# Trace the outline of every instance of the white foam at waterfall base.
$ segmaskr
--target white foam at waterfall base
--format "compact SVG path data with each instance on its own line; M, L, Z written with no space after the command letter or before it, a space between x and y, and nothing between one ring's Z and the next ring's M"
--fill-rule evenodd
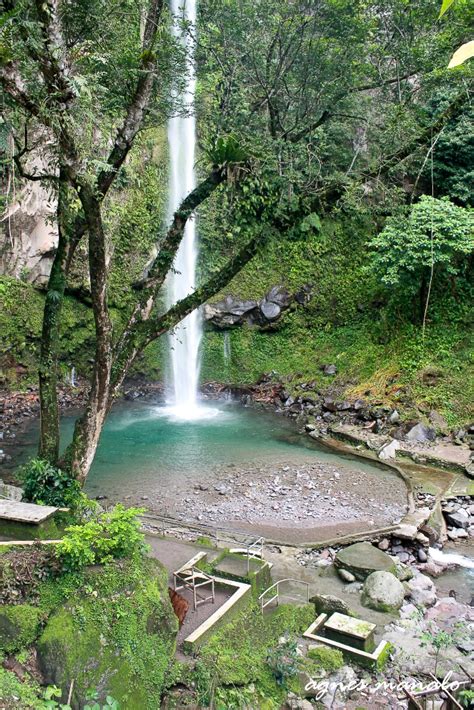
M214 418L218 415L223 413L218 408L205 406L197 403L192 406L188 404L180 405L169 404L164 407L160 407L158 411L159 416L165 416L171 421L180 422L203 421Z
M196 186L194 166L195 161L196 131L194 111L194 100L196 84L192 41L189 33L182 33L180 18L194 26L196 19L196 0L171 0L171 11L174 18L173 31L186 49L188 60L187 85L180 97L183 105L183 115L171 117L168 123L168 138L170 154L170 174L168 216L170 221L182 201ZM199 350L202 333L202 325L199 311L195 310L180 323L169 336L172 382L172 399L169 410L170 415L181 420L199 419L209 413L209 409L203 409L198 402L199 364ZM187 222L183 238L167 282L168 305L172 306L195 290L196 284L197 240L195 219L191 217Z
M459 554L453 553L445 553L435 548L429 547L429 554L432 560L444 564L456 565L462 567L470 569L474 569L474 559Z

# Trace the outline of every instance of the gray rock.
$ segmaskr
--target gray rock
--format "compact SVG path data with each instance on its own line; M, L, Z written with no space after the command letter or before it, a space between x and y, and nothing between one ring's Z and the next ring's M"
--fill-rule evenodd
M289 693L287 698L286 703L289 709L290 710L314 710L314 706L309 700L301 698L294 693Z
M402 582L408 580L412 578L414 573L412 568L408 565L403 563L397 555L395 560L396 570L394 573L397 578Z
M387 551L388 550L390 546L390 542L387 538L383 538L378 544L378 548L383 551Z
M356 580L355 576L351 573L344 569L338 569L337 571L339 576L344 582L348 583L352 583L356 581Z
M400 444L397 440L393 439L393 440L386 444L379 450L378 455L379 459L382 460L395 459L397 450L400 448Z
M330 397L325 397L322 404L323 409L324 409L330 412L336 412L337 410L337 405L335 401Z
M436 590L434 583L428 576L420 573L416 573L413 578L405 583L405 586L412 602L418 607L423 607L425 608L433 606L437 601Z
M395 408L390 414L388 418L388 423L393 424L397 423L400 421L400 417L399 413Z
M407 441L418 442L423 442L434 441L436 438L436 434L435 430L431 428L426 426L420 422L414 426L406 433L405 438Z
M410 557L408 553L405 551L401 551L403 552L398 552L397 555L400 561L400 562L404 563L408 562Z
M427 562L428 556L427 558L427 553L421 548L419 548L417 554L418 560L423 563Z
M337 411L347 411L351 409L352 407L351 403L349 401L345 400L337 403L336 406Z
M271 321L278 319L281 314L281 309L279 305L275 303L268 301L264 300L260 305L260 310L266 320Z
M221 301L204 305L202 310L205 321L211 324L218 329L225 329L243 325L245 323L253 325L257 324L261 325L276 320L281 316L282 312L290 306L293 298L283 286L273 286L260 302L254 300L234 298L231 294Z
M323 367L323 373L326 375L331 376L337 374L337 367L333 364L328 364Z
M292 297L288 291L282 286L273 286L266 295L265 300L273 303L278 305L282 309L287 308L291 305Z
M468 464L467 464L464 469L465 472L469 478L474 479L474 463L472 462Z
M468 531L462 528L454 528L452 529L447 531L447 535L449 539L455 541L453 540L468 538Z
M429 419L431 423L435 428L435 429L441 433L448 433L449 429L446 421L443 416L438 413L438 412L434 410L429 413Z
M399 610L403 604L405 593L402 583L390 572L378 571L371 574L367 577L362 590L361 602L363 605L376 610L386 612L394 612Z
M461 508L456 512L452 513L446 513L445 517L446 517L448 524L449 524L457 528L467 528L469 525L469 515L465 509Z

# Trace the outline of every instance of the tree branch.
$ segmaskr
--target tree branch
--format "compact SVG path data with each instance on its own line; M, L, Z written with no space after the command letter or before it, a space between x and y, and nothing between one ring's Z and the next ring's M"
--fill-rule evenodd
M139 76L133 97L129 105L123 123L116 136L113 147L106 162L110 167L99 174L98 181L98 190L101 195L105 195L128 154L135 138L142 125L145 112L149 103L154 81L154 71L156 64L156 57L153 51L159 23L163 8L163 0L151 0L145 26L142 50L142 56L139 69Z
M183 201L174 216L165 238L159 247L159 251L150 268L146 279L135 284L134 288L141 293L118 342L115 348L115 357L119 358L123 350L127 350L129 342L134 336L138 325L148 317L150 309L148 305L154 301L171 267L182 240L187 221L198 206L209 197L220 184L224 181L226 173L225 168L215 168L206 179L201 182Z
M250 241L246 243L228 263L214 276L202 286L172 307L164 314L156 319L151 319L139 325L138 329L143 341L143 347L170 330L194 310L218 293L254 256L259 248L265 242L265 237L259 232Z

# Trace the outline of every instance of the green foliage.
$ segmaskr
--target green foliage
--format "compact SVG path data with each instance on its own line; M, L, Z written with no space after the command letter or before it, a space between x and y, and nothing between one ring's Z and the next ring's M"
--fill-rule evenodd
M472 706L474 702L474 690L464 689L459 692L458 699L462 706L463 707L469 710Z
M256 602L232 621L223 627L203 645L199 652L194 678L196 685L199 699L202 704L208 704L213 696L226 698L229 688L236 689L242 694L232 699L236 707L260 707L260 698L265 698L269 710L279 708L285 694L268 662L282 635L286 635L290 639L301 634L309 625L314 617L314 608L310 605L299 607L292 605L282 605L270 614L263 617Z
M288 639L283 643L279 643L279 645L269 651L267 658L267 662L276 678L278 684L286 687L290 678L298 674L298 661L299 657L296 640Z
M20 681L14 673L5 669L0 666L0 703L7 708L15 708L15 710L42 710L43 706L40 701L40 690L38 684L32 681Z
M48 461L37 459L32 459L18 470L17 475L23 483L25 500L39 504L60 507L74 507L79 501L81 494L80 484L68 473L51 465Z
M474 207L474 107L468 107L461 115L453 118L439 136L434 150L432 164L429 160L424 172L424 179L427 191L430 189L431 177L431 167L433 171L433 179L436 196L446 195L453 201L464 206ZM429 106L430 114L435 118L442 111L446 109L452 97L452 92L436 94Z
M443 0L439 15L440 19L442 17L453 4L455 0Z
M420 634L420 638L421 646L431 646L435 652L434 673L436 676L438 662L441 652L451 646L455 645L468 636L469 632L465 621L458 621L450 629L446 629L439 628L436 624L432 623L428 624L427 628Z
M66 534L56 548L57 554L65 569L69 571L78 570L85 566L95 564L103 564L115 558L132 557L144 552L144 537L140 530L140 524L137 517L144 510L136 508L126 508L119 503L110 511L102 513L95 519L90 520L81 525L76 525L66 528Z
M56 700L56 698L60 698L62 694L62 690L56 686L53 685L46 688L43 693L43 704L40 706L52 710L72 710L70 705L66 704L63 704Z
M41 608L49 609L50 616L38 643L40 650L58 669L60 685L66 689L74 677L76 692L84 697L91 687L99 689L103 705L107 694L123 707L134 707L152 710L159 706L162 692L167 680L167 671L174 654L178 624L168 597L166 570L156 561L147 557L135 557L84 570L80 576L76 573L65 573L54 582L47 580L41 588Z
M329 672L333 672L344 666L344 658L342 652L336 649L321 646L309 650L307 655L309 659L313 660L317 666Z
M108 695L106 696L104 704L97 702L99 695L96 690L91 690L87 695L87 699L90 701L96 701L91 704L88 703L85 705L83 710L120 710L120 704L112 696Z
M398 287L416 294L419 290L423 279L428 277L431 265L434 267L436 279L442 279L444 284L449 277L459 277L466 274L468 266L467 256L474 251L474 211L456 206L447 199L438 200L427 196L422 196L419 202L412 207L408 216L389 217L383 231L373 238L370 243L373 253L371 267L385 285Z
M230 166L245 162L248 158L248 152L242 146L236 136L231 134L227 136L221 136L216 139L213 144L206 149L205 153L207 158L211 164L219 166Z

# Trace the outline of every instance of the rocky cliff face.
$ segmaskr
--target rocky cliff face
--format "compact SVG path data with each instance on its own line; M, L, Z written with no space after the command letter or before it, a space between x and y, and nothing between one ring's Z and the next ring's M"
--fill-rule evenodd
M56 208L56 198L51 189L36 181L26 183L16 195L10 195L10 201L1 221L0 242L0 274L26 280L40 286L47 281L57 241L57 229L54 219ZM43 158L37 157L29 169L39 173L44 171Z

